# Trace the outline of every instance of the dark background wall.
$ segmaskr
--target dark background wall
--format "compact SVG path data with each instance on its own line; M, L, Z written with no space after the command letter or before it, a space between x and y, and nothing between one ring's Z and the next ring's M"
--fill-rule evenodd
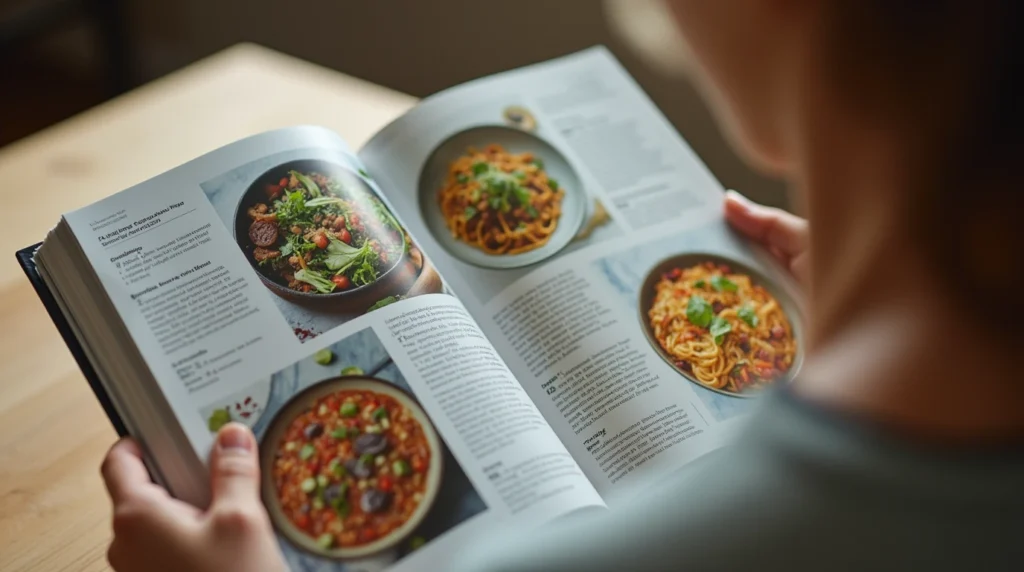
M470 79L548 59L599 43L608 45L726 186L736 188L765 203L785 204L781 186L750 171L729 148L690 82L663 77L644 65L610 31L598 0L522 0L512 3L476 0L299 0L280 2L265 0L0 0L0 40L4 18L28 5L85 3L89 7L43 33L10 46L2 44L0 71L4 86L18 85L16 92L0 96L0 145L100 101L121 88L153 79L240 41L251 41L420 97ZM111 60L127 70L126 79L109 71ZM110 29L123 31L111 55ZM301 105L302 93L295 93L296 105Z

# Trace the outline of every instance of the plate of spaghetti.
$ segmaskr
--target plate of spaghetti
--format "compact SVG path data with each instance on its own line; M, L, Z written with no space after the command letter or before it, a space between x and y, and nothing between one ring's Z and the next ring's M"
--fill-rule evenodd
M795 375L802 359L800 325L795 304L787 294L757 271L738 262L717 255L693 253L672 257L655 266L644 281L640 294L640 318L649 341L662 357L684 376L701 387L732 396L750 397L771 384L787 381Z
M474 127L456 134L440 144L426 161L420 179L420 206L433 235L449 252L466 262L480 266L496 268L511 268L533 264L553 255L567 245L578 231L586 213L586 200L579 178L562 154L542 139L520 130L501 126Z

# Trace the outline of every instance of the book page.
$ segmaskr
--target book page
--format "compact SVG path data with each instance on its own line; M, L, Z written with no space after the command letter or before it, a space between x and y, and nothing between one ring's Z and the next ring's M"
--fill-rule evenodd
M799 311L792 283L729 231L721 216L723 189L634 81L604 48L595 48L554 61L476 81L433 96L378 134L359 152L363 160L544 415L597 488L607 498L647 479L657 478L718 446L767 384L792 377L799 364Z
M67 222L159 386L196 455L205 460L217 430L231 420L251 426L260 442L265 502L291 567L306 570L440 569L452 554L454 544L510 521L540 522L586 507L604 507L604 503L460 301L452 293L360 162L337 136L320 128L293 128L245 139L67 216ZM199 505L206 503L207 475L196 474L192 484L171 493ZM165 451L151 451L158 468L179 461Z

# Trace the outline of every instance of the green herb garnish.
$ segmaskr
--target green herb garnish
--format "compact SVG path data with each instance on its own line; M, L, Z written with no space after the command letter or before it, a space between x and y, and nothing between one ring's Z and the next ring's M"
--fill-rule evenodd
M758 317L752 305L748 304L739 309L737 312L737 316L751 327L756 327L758 324Z
M373 304L366 312L370 312L384 307L388 305L392 304L401 300L400 296L393 295L382 299Z
M337 286L331 281L318 272L304 268L295 272L294 276L295 280L312 285L319 293L332 293Z
M311 444L307 443L301 448L299 455L300 459L304 461L310 459L315 453L315 447Z
M721 275L717 275L711 278L711 285L716 291L723 292L737 292L738 288L737 284L733 282L724 276Z
M720 316L715 316L711 321L709 330L716 344L721 345L721 344L725 337L732 329L730 322Z
M319 187L312 179L297 171L292 170L288 173L295 177L301 185L305 187L311 197L321 197L321 191Z
M693 324L699 327L708 327L714 316L713 307L704 298L698 295L691 295L687 305L686 314L687 319Z

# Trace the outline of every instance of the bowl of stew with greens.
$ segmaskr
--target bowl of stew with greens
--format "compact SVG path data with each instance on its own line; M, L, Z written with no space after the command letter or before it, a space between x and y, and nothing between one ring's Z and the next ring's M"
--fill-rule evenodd
M300 548L324 557L341 560L364 557L392 548L408 538L427 515L436 498L441 481L443 459L440 439L424 411L408 393L384 381L359 376L345 376L322 381L295 395L275 416L261 442L262 494L273 523L282 534Z

